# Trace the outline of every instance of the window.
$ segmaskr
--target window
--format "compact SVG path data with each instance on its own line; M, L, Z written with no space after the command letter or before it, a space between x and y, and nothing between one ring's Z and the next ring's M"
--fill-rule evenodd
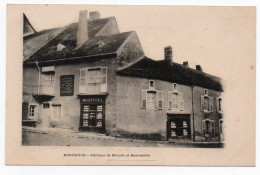
M173 90L176 91L177 91L177 84L175 82L173 85Z
M184 106L183 93L179 93L175 91L171 92L172 91L168 92L168 108L169 110L178 111L182 111L184 110Z
M147 102L146 106L147 104L147 109L154 110L155 110L157 106L156 105L156 91L147 91L147 100L146 104Z
M55 83L55 74L51 73L47 74L43 74L43 85L46 86L53 86Z
M163 109L163 93L164 92L160 91L158 93L158 109Z
M27 107L29 107L29 111L28 118L30 120L35 120L38 114L37 108L37 104L31 104Z
M207 119L202 121L202 127L204 137L206 135L214 136L215 134L215 122L216 121Z
M53 116L52 114L53 118L61 118L61 105L53 105L53 110L52 108L53 114Z
M50 106L50 104L48 103L43 103L43 108L49 108Z
M145 109L146 107L146 102L147 94L146 90L142 90L142 101L141 108Z
M35 117L36 113L35 115L36 109L36 105L30 105L29 108L29 116L31 117Z
M95 94L99 94L101 92L107 92L107 68L103 67L101 68L96 68L84 69L80 69L80 76L79 89L79 93Z
M221 118L219 121L219 133L222 134L223 134L223 120Z
M149 83L149 89L154 89L155 88L155 84L154 80L150 80Z
M204 89L204 95L201 96L201 111L206 112L213 112L213 97L208 96L208 90L206 89Z
M217 112L221 113L222 111L222 98L220 97L216 99L217 101Z

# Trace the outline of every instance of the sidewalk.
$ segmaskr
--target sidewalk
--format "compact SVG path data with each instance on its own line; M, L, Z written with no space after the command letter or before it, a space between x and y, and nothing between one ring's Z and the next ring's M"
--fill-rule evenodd
M23 130L34 133L52 135L56 135L67 137L83 138L90 139L106 140L119 141L123 141L141 143L152 143L168 145L183 145L199 147L209 147L207 148L223 147L223 143L215 142L194 142L191 140L175 140L165 141L145 140L128 138L120 137L116 137L108 136L104 134L92 132L80 132L67 129L57 128L38 128L23 126Z

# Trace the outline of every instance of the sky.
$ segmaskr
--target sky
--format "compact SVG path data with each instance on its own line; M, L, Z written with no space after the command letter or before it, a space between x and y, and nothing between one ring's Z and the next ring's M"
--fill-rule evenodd
M253 57L255 53L251 50L255 50L255 11L249 7L227 7L171 6L99 6L77 5L49 5L35 6L31 5L24 8L24 12L34 27L38 31L58 27L63 27L71 23L78 21L79 10L99 11L102 18L115 16L119 27L120 32L132 31L136 31L146 56L156 60L164 59L164 47L169 45L173 47L173 61L181 64L185 61L189 61L189 66L193 68L198 64L201 65L204 72L221 77L226 76L225 70L234 65L234 61L247 58L241 58L248 56Z

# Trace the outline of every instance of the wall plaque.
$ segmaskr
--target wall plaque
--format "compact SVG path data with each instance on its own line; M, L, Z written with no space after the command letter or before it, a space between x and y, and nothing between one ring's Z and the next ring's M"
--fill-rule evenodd
M63 75L65 76L61 76L60 81L60 96L73 96L74 90L74 75Z

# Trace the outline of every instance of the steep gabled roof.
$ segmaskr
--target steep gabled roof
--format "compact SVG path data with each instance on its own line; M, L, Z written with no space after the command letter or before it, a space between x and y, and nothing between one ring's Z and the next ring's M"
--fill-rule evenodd
M24 61L26 60L34 54L44 48L44 50L49 50L48 52L49 54L52 50L53 52L53 47L57 48L56 47L58 43L64 44L67 48L68 49L72 49L71 47L75 48L75 46L77 38L77 23L73 23L68 26L61 28L51 29L40 31L28 36L24 37ZM115 17L107 17L109 18L105 18L93 20L88 20L88 34L90 39L94 37L110 20L114 18ZM52 44L56 44L55 46Z
M96 36L91 38L84 44L79 48L76 48L77 41L73 39L72 39L75 32L74 32L70 30L74 30L74 26L70 26L63 32L58 36L52 40L47 44L30 57L25 63L38 61L39 62L48 61L52 61L62 59L77 57L81 57L86 56L84 57L99 55L107 54L111 53L115 53L118 49L124 42L133 32L128 32L111 35L103 36ZM57 46L59 43L67 47L60 51L57 51ZM100 47L98 42L102 42L102 46Z
M145 78L162 80L175 83L187 85L193 85L215 90L219 91L223 91L220 78L213 76L197 70L187 67L177 63L173 63L172 65L167 64L164 60L156 61L149 58L145 57L138 62L130 66L123 69L119 69L116 74L127 76L140 77Z

